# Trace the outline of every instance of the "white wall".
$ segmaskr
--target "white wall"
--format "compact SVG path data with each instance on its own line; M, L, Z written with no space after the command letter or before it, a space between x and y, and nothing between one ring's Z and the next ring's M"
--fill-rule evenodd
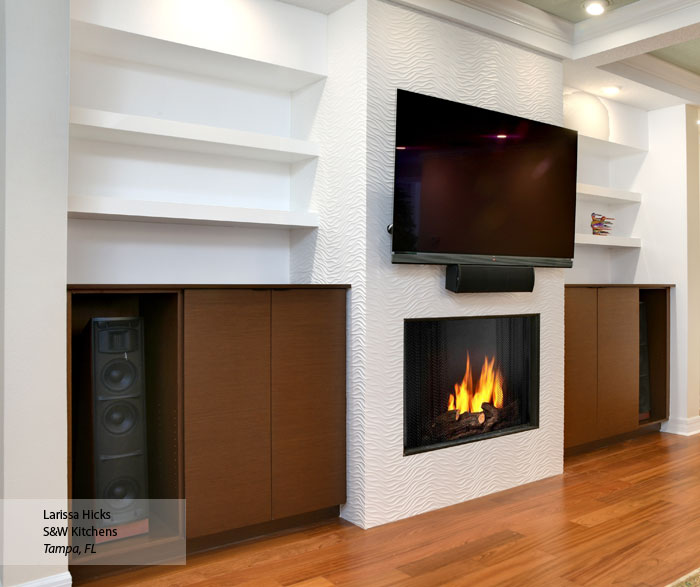
M296 93L278 89L271 79L255 85L256 78L231 75L224 80L222 68L210 67L214 62L235 69L239 61L226 63L224 55L205 54L204 69L217 75L201 75L194 61L178 71L172 57L188 47L198 47L228 55L326 74L327 15L271 0L182 0L177 2L126 0L71 0L72 18L79 22L169 41L151 44L155 54L143 56L126 53L104 34L89 42L78 42L72 53L71 104L75 106L234 129L274 136L307 139L313 124L318 93L324 82ZM68 283L288 283L290 279L290 239L312 238L312 230L289 231L277 228L219 227L71 219L68 225ZM73 138L70 144L69 195L274 210L307 210L315 178L316 162L289 164ZM245 60L246 72L253 66Z
M271 0L159 0L71 0L71 17L77 20L210 50L290 67L325 72L326 19L325 15Z
M607 109L609 116L610 131L609 140L618 143L633 146L644 150L648 148L649 144L647 117L647 111L616 101L600 98L600 100ZM622 181L626 181L625 177Z
M700 132L698 125L700 118L700 107L686 106L686 145L687 179L688 281L688 298L689 302L688 313L688 379L687 420L698 423L700 414L700 146L699 142Z
M0 190L3 245L1 263L3 300L0 339L2 366L3 498L44 498L65 499L67 495L66 327L66 213L68 155L68 64L69 0L0 0L3 21L2 48L4 67L2 86L4 145L2 166L5 172ZM64 572L64 567L3 567L1 583L8 586ZM10 541L22 528L3 528L3 541ZM36 536L37 548L42 548L43 538Z
M319 213L320 225L316 233L292 233L291 266L291 282L312 283L349 283L347 326L347 470L349 489L342 516L364 526L365 496L365 374L367 360L366 343L366 301L367 213L366 190L367 164L366 142L367 126L367 0L356 0L347 6L330 15L328 21L328 79L296 95L296 101L305 101L320 91L321 95L310 138L319 141L321 150L310 207Z
M291 122L290 117L289 96L287 92L265 88L257 88L230 80L218 79L192 73L94 55L75 50L71 55L71 102L73 106L96 108L113 112L127 112L140 115L284 136L290 136Z
M639 181L639 174L646 158L646 153L615 157L588 150L585 145L579 144L577 182L610 187L625 190L645 192ZM636 266L639 250L578 245L575 249L573 267L566 271L566 283L625 283L626 278L616 272L616 260L620 260L624 265ZM645 150L649 149L647 112L621 103L600 98L600 102L605 106L609 123L609 141ZM591 234L591 213L595 212L615 219L611 234L619 236L642 236L637 220L640 204L615 204L579 196L577 202L576 233Z
M73 284L86 283L110 284L115 283L157 284L222 283L274 284L287 282L289 273L289 231L269 229L216 227L189 225L89 220L69 220L68 225L68 282Z
M2 203L0 207L0 225L2 229L2 238L0 238L0 339L4 346L5 318L5 240L4 236L5 230L5 210L6 186L4 180L0 184L0 196ZM7 51L7 45L4 41L0 46L1 50L0 67L0 113L0 136L6 137L7 124L7 101L6 97L7 91L7 77L6 73ZM0 417L0 499L4 499L4 454L5 440L4 417ZM6 39L6 0L1 0L0 5L0 39ZM0 177L5 178L6 164L6 140L1 140L0 145ZM4 522L0 528L0 568L4 567L4 549L5 531ZM2 375L3 381L0 382L0 414L4 414L5 410L4 375ZM4 374L5 355L0 351L0 374ZM0 509L1 515L4 520L4 511Z

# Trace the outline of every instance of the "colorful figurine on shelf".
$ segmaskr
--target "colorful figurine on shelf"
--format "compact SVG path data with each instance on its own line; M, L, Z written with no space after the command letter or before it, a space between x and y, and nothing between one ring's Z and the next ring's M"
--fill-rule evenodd
M591 215L592 220L591 223L592 233L595 235L605 236L609 234L612 228L612 222L616 218L611 218L594 212Z

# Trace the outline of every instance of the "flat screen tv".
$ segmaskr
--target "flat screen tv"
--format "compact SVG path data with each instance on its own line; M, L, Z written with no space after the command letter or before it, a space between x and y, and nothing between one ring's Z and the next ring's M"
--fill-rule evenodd
M397 93L392 263L404 263L571 267L574 249L577 154L577 132L557 126L472 106L398 89Z

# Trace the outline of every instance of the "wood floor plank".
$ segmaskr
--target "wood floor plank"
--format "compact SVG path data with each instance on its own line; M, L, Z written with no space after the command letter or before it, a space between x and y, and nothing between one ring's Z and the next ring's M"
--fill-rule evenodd
M316 577L298 583L294 583L291 587L334 587L334 583L328 580L323 577Z
M545 563L552 562L556 558L545 552L533 549L527 552L508 557L504 564L483 565L476 562L468 567L468 573L459 579L455 578L443 585L472 585L482 587L492 587L510 585L514 585L513 578L529 571L538 574Z
M94 587L132 586L147 587L226 587L235 585L245 587L367 587L453 585L476 587L662 587L700 566L700 438L654 433L565 459L565 474L365 531L339 519L295 532L271 536L189 557L187 567L147 568L88 583Z
M631 513L646 511L650 506L662 503L656 496L646 496L641 499L633 499L608 505L599 502L600 506L589 513L578 517L572 520L574 523L588 527L593 527L610 520L616 519Z
M376 569L371 567L358 567L338 573L331 574L327 577L335 586L342 587L360 585L370 585L373 587L390 587L396 585L400 585L411 577L395 568Z
M507 549L514 541L523 536L508 530L506 530L487 537L482 540L474 541L470 541L460 546L443 550L437 553L423 558L399 567L399 570L410 576L419 576L449 564L477 556L481 553L496 547L505 545Z

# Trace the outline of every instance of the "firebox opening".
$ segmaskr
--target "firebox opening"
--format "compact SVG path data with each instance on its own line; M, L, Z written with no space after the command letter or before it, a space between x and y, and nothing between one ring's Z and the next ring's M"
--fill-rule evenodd
M537 428L539 413L539 315L514 315L510 316L470 317L404 320L404 454L408 455L487 438Z

